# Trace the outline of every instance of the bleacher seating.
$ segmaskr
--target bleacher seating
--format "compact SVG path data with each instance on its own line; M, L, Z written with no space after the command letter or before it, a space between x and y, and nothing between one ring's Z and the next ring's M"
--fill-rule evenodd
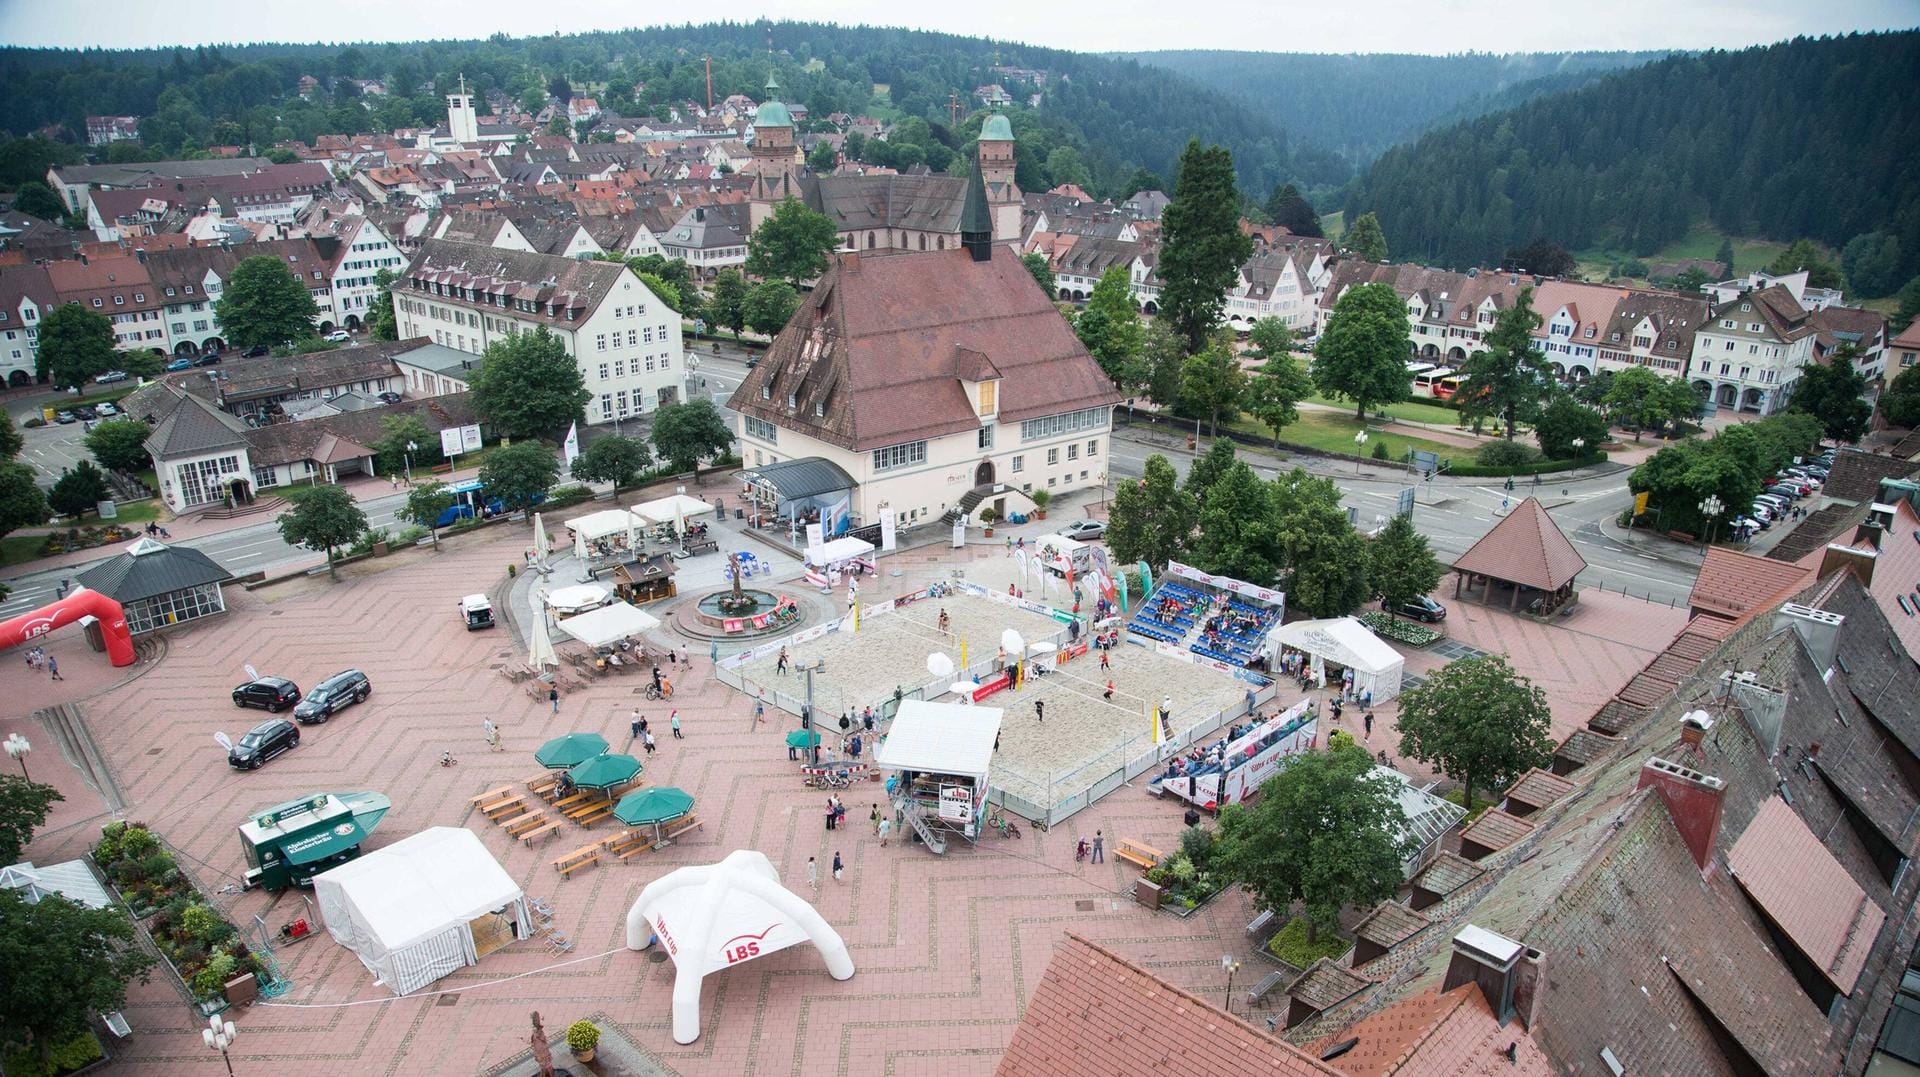
M1256 658L1262 641L1278 615L1278 610L1256 606L1227 593L1223 607L1215 608L1224 595L1163 579L1126 624L1129 631L1150 639L1187 647L1191 652L1239 667ZM1241 627L1225 623L1227 617L1245 617L1252 623ZM1209 632L1208 624L1217 618L1222 622Z

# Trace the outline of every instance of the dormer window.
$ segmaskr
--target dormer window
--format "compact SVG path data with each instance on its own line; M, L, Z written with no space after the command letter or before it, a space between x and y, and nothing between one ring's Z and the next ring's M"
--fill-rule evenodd
M797 407L797 394L791 392L787 395L786 402L786 406L790 409Z
M771 400L771 389L770 385L763 385L762 390L762 400Z

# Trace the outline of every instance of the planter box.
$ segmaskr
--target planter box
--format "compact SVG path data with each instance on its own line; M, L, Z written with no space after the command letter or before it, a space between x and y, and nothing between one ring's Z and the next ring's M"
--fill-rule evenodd
M1225 887L1198 903L1191 909L1185 907L1174 898L1171 891L1165 893L1157 907L1161 911L1167 912L1183 919L1189 918L1206 909L1209 905L1227 892L1232 887Z

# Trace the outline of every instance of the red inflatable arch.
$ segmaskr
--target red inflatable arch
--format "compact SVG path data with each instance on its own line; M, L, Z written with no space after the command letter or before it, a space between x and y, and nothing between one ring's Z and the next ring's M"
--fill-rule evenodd
M135 652L122 605L98 592L81 587L75 590L59 601L0 623L0 649L6 649L38 638L89 615L96 617L101 625L108 655L114 667L134 664Z

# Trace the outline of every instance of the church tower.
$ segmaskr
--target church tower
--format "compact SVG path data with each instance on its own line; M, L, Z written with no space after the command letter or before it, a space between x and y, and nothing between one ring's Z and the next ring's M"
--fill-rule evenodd
M754 177L749 197L749 230L754 232L787 196L800 196L800 190L795 181L794 149L795 125L790 112L779 99L777 80L770 69L764 99L757 111L753 126L753 139L749 168Z
M1015 183L1015 138L1006 115L996 113L989 116L983 124L977 143L978 149L977 164L985 185L993 223L993 237L996 242L1018 242L1021 234L1022 196Z
M449 136L454 142L471 143L479 140L476 114L472 94L467 91L462 74L458 91L447 95L448 125Z

